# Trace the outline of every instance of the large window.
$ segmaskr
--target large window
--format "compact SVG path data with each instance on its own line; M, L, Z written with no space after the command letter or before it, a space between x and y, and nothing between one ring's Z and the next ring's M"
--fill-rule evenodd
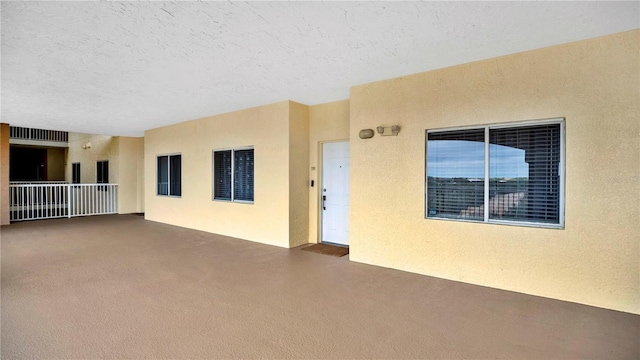
M180 153L175 155L163 155L157 157L157 195L166 196L172 196L181 197L181 157Z
M427 156L426 175L427 179L426 218L452 219L500 223L512 223L537 226L560 227L564 225L563 203L564 199L564 119L512 124L453 130L427 130Z
M242 148L239 149L213 151L213 196L214 200L236 201L243 202L254 202L254 149L250 148Z
M80 163L72 163L72 182L73 184L77 184L81 183Z

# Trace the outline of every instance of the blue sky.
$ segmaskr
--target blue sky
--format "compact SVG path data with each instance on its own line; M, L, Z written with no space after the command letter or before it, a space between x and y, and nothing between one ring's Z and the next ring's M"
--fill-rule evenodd
M484 143L474 141L452 140L432 140L428 142L427 176L446 178L462 177L467 178L484 178ZM528 165L524 160L525 151L520 149L490 143L490 177L509 178L528 176Z

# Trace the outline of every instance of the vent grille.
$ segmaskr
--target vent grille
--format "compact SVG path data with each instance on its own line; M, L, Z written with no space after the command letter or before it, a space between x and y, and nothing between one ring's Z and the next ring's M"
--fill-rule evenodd
M58 142L68 142L68 132L64 131L50 130L39 129L20 127L10 126L10 138L14 139L31 140L43 141Z

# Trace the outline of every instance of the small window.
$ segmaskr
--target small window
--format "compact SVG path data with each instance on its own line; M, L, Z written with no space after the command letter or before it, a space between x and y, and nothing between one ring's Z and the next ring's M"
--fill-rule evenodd
M254 148L242 148L238 149L214 151L213 156L213 182L213 196L214 200L246 202L252 203L254 200Z
M181 154L177 155L166 155L157 157L157 195L166 196L172 196L181 197Z
M109 170L108 161L98 161L97 164L97 183L109 183Z
M72 163L72 182L73 184L77 184L81 183L80 163Z
M557 227L563 227L564 171L564 119L523 124L510 124L458 130L437 130L427 131L426 198L426 218L433 218Z

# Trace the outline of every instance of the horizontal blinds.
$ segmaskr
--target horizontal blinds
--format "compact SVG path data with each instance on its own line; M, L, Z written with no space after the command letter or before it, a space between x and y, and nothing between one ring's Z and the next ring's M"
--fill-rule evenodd
M232 187L231 189L232 153L230 149L225 151L218 151L214 152L214 199L225 200L232 200L231 195Z
M429 133L427 145L427 217L454 218L462 219L479 220L483 219L484 211L484 128L458 131Z
M157 195L169 195L169 163L168 156L157 156Z
M535 125L513 126L497 128L488 127L455 131L429 132L427 136L427 217L477 220L484 221L485 217L491 221L509 221L526 223L561 224L562 124L558 122ZM488 139L483 135L488 132ZM484 172L485 165L488 173Z
M254 149L248 149L246 150L235 150L234 153L234 195L233 193L234 200L250 201L254 200Z
M494 219L530 222L559 223L560 203L560 124L555 124L499 129L490 129L489 172L489 218Z

